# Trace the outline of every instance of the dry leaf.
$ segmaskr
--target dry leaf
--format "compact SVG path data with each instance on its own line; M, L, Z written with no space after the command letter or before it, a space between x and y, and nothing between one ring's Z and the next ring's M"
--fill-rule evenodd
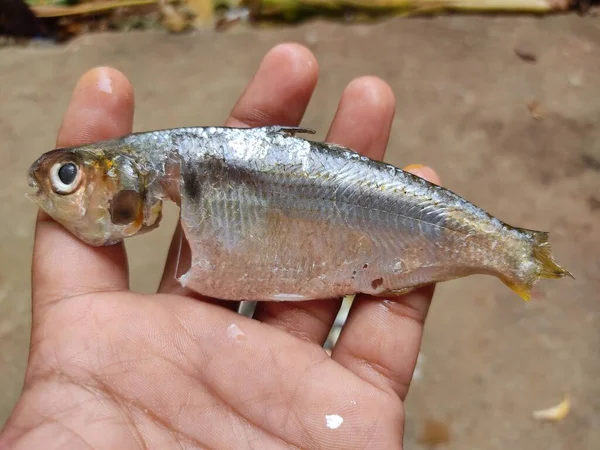
M428 419L425 421L422 433L419 439L419 443L425 446L432 448L441 445L446 444L450 442L450 431L448 426L444 422Z
M564 400L556 406L549 408L545 409L537 410L532 413L533 418L537 420L560 421L564 419L568 414L570 410L571 406L570 398L567 396L565 396Z
M534 100L528 103L527 106L533 118L537 120L540 120L544 118L546 114L546 110L543 105L542 105L538 102Z
M214 18L214 8L212 0L186 0L185 2L187 7L192 11L195 17L194 22L197 26L202 27L213 24Z
M159 0L158 6L161 14L161 22L164 27L169 31L174 33L178 33L183 31L188 28L189 22L186 17L179 12L176 8L165 0Z
M537 61L537 56L531 51L526 49L520 48L515 48L514 52L520 59L526 62L531 63L536 63Z
M67 16L84 15L105 13L118 8L133 7L138 7L156 4L159 0L102 0L104 1L86 2L73 5L59 5L43 4L32 6L31 9L38 17L42 18L63 17ZM168 0L169 3L174 3L174 0Z

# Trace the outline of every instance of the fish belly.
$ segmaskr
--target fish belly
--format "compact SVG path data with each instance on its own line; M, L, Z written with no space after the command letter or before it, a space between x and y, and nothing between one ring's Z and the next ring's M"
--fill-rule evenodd
M303 168L262 171L233 169L221 163L194 175L194 192L182 196L181 222L191 250L191 267L180 279L182 284L203 295L229 300L286 301L330 298L358 293L385 295L438 281L454 278L470 270L469 245L464 235L445 228L442 210L409 194L405 202L394 186L394 178L361 164L351 165L343 158L331 160L326 154L318 153L305 160Z

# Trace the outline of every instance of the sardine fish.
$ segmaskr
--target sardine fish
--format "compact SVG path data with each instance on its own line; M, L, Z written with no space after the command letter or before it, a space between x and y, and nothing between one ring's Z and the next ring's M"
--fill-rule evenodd
M203 295L228 300L291 301L331 298L362 293L378 296L395 296L425 285L477 274L493 275L527 301L537 280L573 276L553 258L547 233L510 226L451 191L384 162L375 161L342 146L298 137L297 133L315 133L308 129L280 126L250 128L198 127L142 132L90 144L48 151L30 166L28 183L38 191L28 197L78 238L92 246L114 245L126 238L151 231L160 224L163 200L175 201L180 206L180 222L191 253L190 269L178 277L180 283Z

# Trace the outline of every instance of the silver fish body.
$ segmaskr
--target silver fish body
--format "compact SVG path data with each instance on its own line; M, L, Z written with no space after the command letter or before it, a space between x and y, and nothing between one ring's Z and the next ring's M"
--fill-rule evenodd
M176 129L137 134L95 145L111 157L115 152L133 159L147 176L147 196L166 197L168 184L177 186L180 194L181 224L191 251L190 269L178 278L181 284L210 297L233 300L289 301L330 298L361 293L382 296L399 294L421 286L474 274L495 275L527 300L532 285L540 278L554 278L570 275L552 259L546 233L511 227L452 192L391 165L369 159L349 149L328 143L315 142L297 137L296 133L310 130L273 126L247 129L217 127Z

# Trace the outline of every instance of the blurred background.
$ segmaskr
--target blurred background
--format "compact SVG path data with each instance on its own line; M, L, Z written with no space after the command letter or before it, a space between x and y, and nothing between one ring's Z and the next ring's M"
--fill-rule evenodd
M600 448L600 15L600 8L591 1L545 0L1 0L0 5L0 223L0 426L4 423L20 393L27 360L30 325L30 264L36 208L25 198L27 166L43 152L53 148L58 127L76 81L88 68L108 64L124 72L136 89L135 131L182 126L222 124L267 51L281 41L294 41L310 47L319 61L321 78L302 125L318 130L317 139L324 137L345 85L358 75L378 75L390 84L399 104L385 161L402 166L414 163L428 164L439 172L444 185L512 225L549 231L556 258L575 275L575 280L540 282L533 300L526 304L493 277L475 276L438 285L413 383L408 399L405 449L509 449L583 450ZM177 215L177 208L170 204L160 230L128 241L133 288L144 293L155 291ZM560 404L567 398L569 407L552 420L538 421L532 412Z

